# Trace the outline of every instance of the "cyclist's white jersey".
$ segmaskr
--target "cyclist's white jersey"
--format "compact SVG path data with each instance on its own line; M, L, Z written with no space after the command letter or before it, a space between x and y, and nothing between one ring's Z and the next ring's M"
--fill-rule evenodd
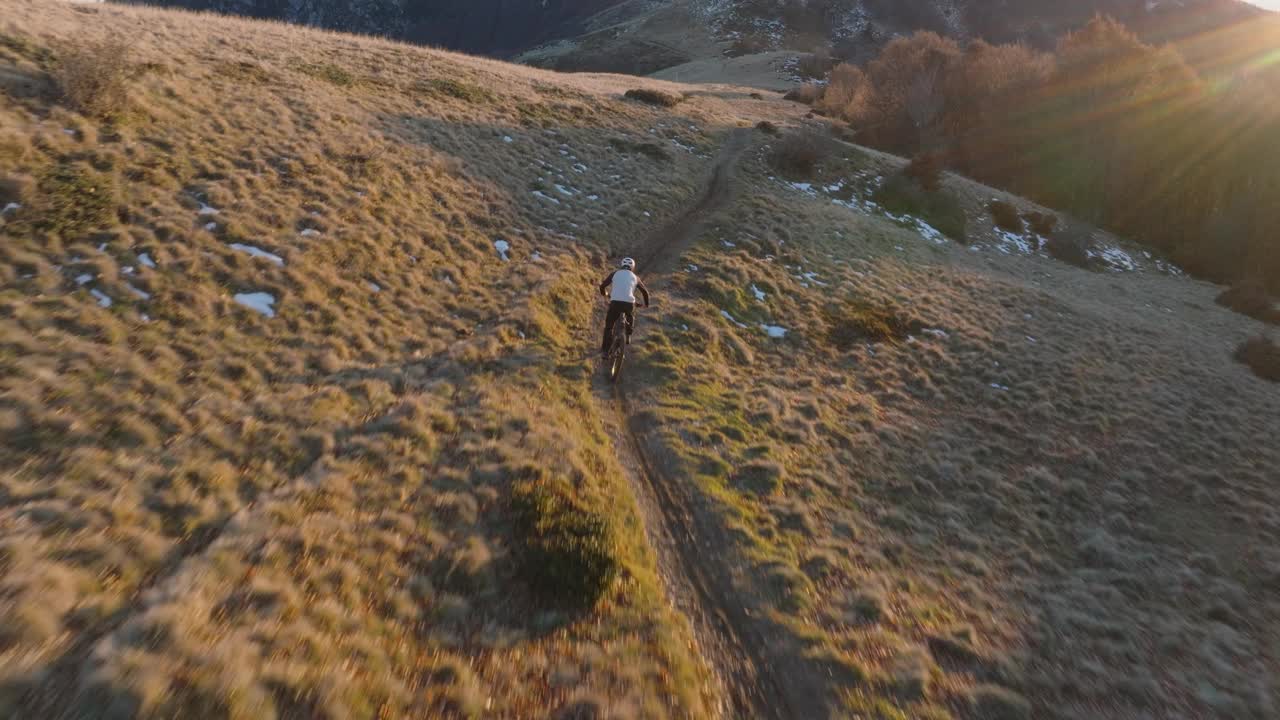
M611 301L636 303L635 292L641 281L636 274L625 268L614 272L611 277L612 288L610 297Z

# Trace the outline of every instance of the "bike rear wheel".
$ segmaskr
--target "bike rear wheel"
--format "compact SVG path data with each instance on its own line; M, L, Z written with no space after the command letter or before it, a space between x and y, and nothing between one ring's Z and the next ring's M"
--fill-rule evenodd
M612 346L608 358L608 362L606 369L610 381L616 383L619 379L622 371L623 361L625 356L626 340L625 330L621 331L615 331Z

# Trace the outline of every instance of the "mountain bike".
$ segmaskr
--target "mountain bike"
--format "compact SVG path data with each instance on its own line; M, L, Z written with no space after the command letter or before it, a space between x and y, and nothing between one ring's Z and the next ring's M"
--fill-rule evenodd
M620 317L614 325L611 345L605 360L604 367L609 380L614 383L618 382L621 375L627 344L627 322L625 317Z

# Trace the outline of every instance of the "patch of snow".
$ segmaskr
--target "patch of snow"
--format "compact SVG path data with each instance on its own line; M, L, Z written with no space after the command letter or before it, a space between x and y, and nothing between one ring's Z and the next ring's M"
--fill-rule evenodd
M234 250L246 253L255 258L259 258L267 260L279 266L284 266L284 260L280 256L266 251L254 246L240 243L232 243L228 246Z
M558 183L554 185L554 186L558 192L566 196L572 197L573 195L577 194L577 191L571 188L568 188Z
M494 241L494 246L503 261L509 261L510 259L509 255L510 245L506 240L499 239Z
M238 293L233 296L234 301L269 318L274 317L275 313L273 306L276 301L275 297L269 293L263 292L253 292L249 293Z
M131 284L126 283L126 287L134 294L142 300L148 300L151 298L151 294L144 291Z
M312 228L307 228L300 231L300 236L309 238L314 237L321 235L321 233L319 230Z
M948 339L950 336L946 331L934 328L927 328L922 331L925 334L933 336L942 339Z
M538 190L535 190L531 192L532 195L541 199L549 201L557 205L561 204L559 200L548 195Z
M218 215L220 211L202 202L197 214L200 216L209 216Z
M1099 258L1112 270L1118 272L1132 272L1138 270L1138 264L1129 253L1117 247L1103 247L1099 250L1090 250L1088 255L1092 258Z
M990 386L991 388L1005 392L1007 392L1011 389L1009 387L998 383L991 383Z
M651 213L647 210L643 212L643 213L645 217L651 217Z
M766 298L766 293L759 289L755 284L751 284L750 287L751 292L754 294L758 301L764 302Z
M109 296L97 289L90 289L91 295L96 298L100 307L107 308L111 307L113 303L112 299Z
M140 263L145 266L153 269L157 267L155 263L151 258L148 253L142 253L138 255L138 257Z
M376 293L380 293L382 289L380 285L372 281L366 281L366 285L372 292Z
M726 248L737 248L736 243L727 240L723 240L722 243Z
M740 328L747 328L748 326L738 321L729 313L725 309L720 311L721 316L732 323Z
M796 189L807 194L814 194L811 183L803 182L791 182L791 186Z
M0 216L5 215L11 212L15 212L21 209L22 206L18 203L14 202L9 202L11 203L6 204L2 210L0 210Z
M509 135L505 135L502 137L502 141L509 144L514 142L513 138Z
M770 325L761 323L761 326L771 339L772 338L779 339L785 337L788 331L787 329L780 326Z
M995 232L1000 242L998 250L1007 255L1016 252L1022 254L1034 254L1038 249L1038 245L1033 246L1030 240L1021 235L1010 232L1000 228L996 228Z
M204 230L211 232L215 231L218 227L216 222L209 222L204 226Z
M592 194L587 196L587 199L593 201L598 201L600 198L600 196L596 194Z
M802 273L799 277L808 282L823 287L828 286L828 283L818 280L818 273L812 271Z
M694 272L698 272L699 268L696 264L689 264L686 268L688 272L692 273Z
M90 282L94 279L93 274L85 273L80 275L75 278L75 284L82 286Z

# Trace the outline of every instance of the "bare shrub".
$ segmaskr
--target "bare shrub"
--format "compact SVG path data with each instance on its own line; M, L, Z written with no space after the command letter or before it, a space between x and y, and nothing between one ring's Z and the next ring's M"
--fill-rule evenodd
M812 105L822 98L825 89L820 85L815 83L805 83L787 92L784 96L784 100L792 101L808 105Z
M914 156L902 173L926 191L933 192L940 190L942 173L944 164L940 155L936 153L920 153Z
M797 67L800 78L821 79L825 78L832 67L833 62L829 51L823 47L814 52L800 57Z
M1280 346L1268 337L1258 336L1250 339L1239 346L1235 354L1235 359L1249 367L1258 377L1273 382L1280 382Z
M811 177L824 154L824 143L813 133L807 132L789 134L775 145L770 156L770 164L779 172L788 177L797 178Z
M1272 324L1280 324L1280 311L1264 284L1256 280L1246 280L1235 285L1218 295L1215 302L1236 312Z
M59 52L54 75L64 97L71 105L84 114L103 120L120 118L128 109L128 82L130 75L130 47L120 39L102 38L65 46Z
M989 204L988 208L997 227L1012 233L1022 234L1025 230L1025 224L1016 207L1010 203L1000 200L992 200Z
M816 106L826 113L838 117L856 126L868 125L874 122L872 113L874 89L861 69L851 64L840 64L833 69L827 86Z
M652 105L670 108L676 106L685 99L684 95L644 88L638 88L626 91L624 97L641 102Z
M1049 239L1045 244L1044 249L1052 257L1058 260L1074 266L1087 269L1092 266L1091 251L1094 245L1092 232L1082 228L1073 228Z
M1032 211L1023 214L1023 218L1031 229L1037 234L1044 237L1049 237L1054 233L1057 227L1058 220L1057 216L1051 213L1044 213L1036 211Z

